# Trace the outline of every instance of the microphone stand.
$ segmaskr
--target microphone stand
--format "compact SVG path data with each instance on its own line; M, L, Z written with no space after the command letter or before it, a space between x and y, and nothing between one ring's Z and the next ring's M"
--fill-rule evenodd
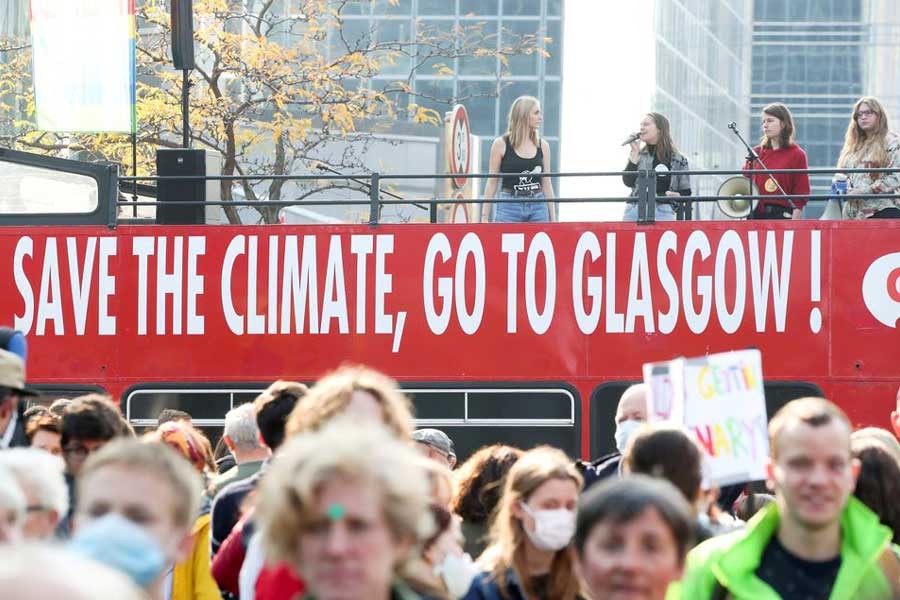
M728 124L728 128L732 130L733 132L744 145L748 152L747 159L750 163L751 170L753 170L754 162L759 164L761 168L772 180L781 194L783 195L788 202L792 210L797 210L797 207L793 200L788 196L783 188L776 178L770 172L759 156L755 151L742 136L736 127L736 123L732 121Z
M323 163L317 163L315 168L319 170L330 172L334 174L343 176L347 179L365 187L367 191L371 190L371 185L363 180L358 179L352 176L347 176L340 172ZM384 194L398 200L406 200L402 197L389 191L379 190L379 194ZM410 202L412 205L424 210L428 210L427 206L414 202Z

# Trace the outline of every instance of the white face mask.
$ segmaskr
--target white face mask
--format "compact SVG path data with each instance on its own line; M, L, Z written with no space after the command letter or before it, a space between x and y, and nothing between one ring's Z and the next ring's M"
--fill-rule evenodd
M456 554L448 551L441 563L434 567L434 573L442 578L447 588L449 596L455 600L463 597L467 594L472 582L480 571L468 554Z
M535 528L532 532L526 525L524 528L529 538L538 549L549 551L557 551L568 545L575 533L575 512L564 508L556 509L533 510L526 504L522 503L523 510L535 520Z
M628 419L619 423L616 428L615 435L615 441L617 449L620 454L624 454L627 443L630 437L635 430L643 424L641 421Z

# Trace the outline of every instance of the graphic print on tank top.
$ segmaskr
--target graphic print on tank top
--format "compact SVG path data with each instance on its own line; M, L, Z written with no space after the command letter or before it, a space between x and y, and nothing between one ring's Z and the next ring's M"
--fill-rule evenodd
M539 142L534 157L524 158L518 155L513 148L508 136L504 136L505 146L505 151L501 160L500 169L501 173L518 174L517 176L505 176L502 180L502 187L518 196L532 196L541 191L541 178L537 175L543 172L543 152Z
M514 192L518 195L532 195L540 191L540 179L532 176L534 174L538 174L542 172L542 165L536 165L532 171L522 171L523 174L518 177L518 181L513 187Z

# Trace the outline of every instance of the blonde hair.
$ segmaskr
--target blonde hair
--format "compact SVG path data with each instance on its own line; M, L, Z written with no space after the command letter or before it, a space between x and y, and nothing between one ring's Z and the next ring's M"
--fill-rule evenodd
M490 543L483 556L492 563L485 566L491 570L501 589L506 587L508 569L513 568L527 597L532 597L534 593L530 586L525 559L526 534L523 523L513 512L513 506L518 503L526 503L534 492L547 481L555 479L571 480L580 491L583 481L572 461L561 450L548 446L540 446L524 453L512 467L506 477L503 493L491 528ZM556 553L551 563L550 580L547 595L553 599L569 600L583 594L581 582L575 572L571 548L567 546Z
M778 457L778 443L781 432L786 428L799 423L803 423L812 427L824 426L837 421L847 428L848 456L850 452L850 435L853 429L850 421L846 414L838 406L823 398L817 397L805 397L790 401L777 411L770 421L768 427L771 457L776 461Z
M889 129L889 117L881 102L876 97L866 96L861 98L855 103L846 134L844 144L838 162L839 167L845 166L852 155L864 156L869 153L874 159L874 168L882 168L888 166L889 160L886 148L887 144L886 140ZM870 110L876 113L879 119L879 127L871 136L859 126L857 118L859 109L862 104L868 105ZM880 173L871 174L872 179L877 179L881 177Z
M539 137L536 131L528 126L528 121L530 114L534 107L539 105L538 99L532 96L525 95L517 98L513 103L510 108L508 116L508 129L506 134L512 147L515 148L521 145L526 139L530 139L535 145L539 147Z
M423 457L409 444L399 440L379 423L361 427L357 421L339 418L321 428L288 441L273 461L262 483L256 513L268 558L275 560L285 560L297 567L301 567L298 538L318 517L314 511L316 497L326 483L343 477L359 485L372 484L380 491L385 520L395 539L408 541L417 546L429 538L435 527L429 508L431 488ZM402 566L396 564L395 573Z
M203 482L199 474L183 456L166 444L154 442L143 443L131 438L118 438L106 444L87 459L78 482L78 493L76 498L84 498L82 490L94 473L106 467L122 467L140 473L148 472L158 477L170 487L174 498L173 515L176 526L187 529L193 521L200 506Z
M296 406L288 419L286 426L286 436L290 437L298 433L318 430L325 423L343 412L349 406L354 391L367 392L373 396L381 407L384 415L384 424L398 437L404 440L410 439L414 426L411 403L393 380L377 371L363 366L343 366L322 378Z

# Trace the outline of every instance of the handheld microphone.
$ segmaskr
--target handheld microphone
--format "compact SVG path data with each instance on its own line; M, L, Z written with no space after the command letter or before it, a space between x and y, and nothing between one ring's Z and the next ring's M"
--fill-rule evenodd
M636 140L640 137L640 132L630 135L621 145L621 146L625 146L630 144Z

